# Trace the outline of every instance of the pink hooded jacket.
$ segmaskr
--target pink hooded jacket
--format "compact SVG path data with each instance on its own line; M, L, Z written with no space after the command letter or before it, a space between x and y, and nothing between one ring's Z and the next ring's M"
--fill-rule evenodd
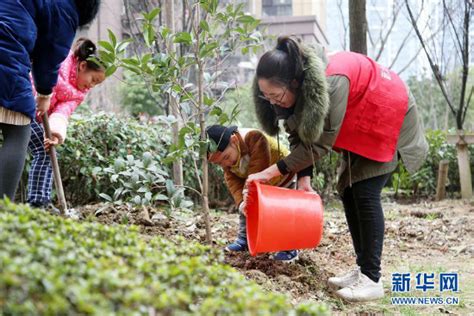
M78 60L71 50L68 56L61 65L58 76L58 80L57 84L53 90L50 107L48 111L50 127L53 135L59 138L59 143L61 144L65 141L68 122L69 118L75 110L83 101L89 89L80 90L77 86L77 76Z

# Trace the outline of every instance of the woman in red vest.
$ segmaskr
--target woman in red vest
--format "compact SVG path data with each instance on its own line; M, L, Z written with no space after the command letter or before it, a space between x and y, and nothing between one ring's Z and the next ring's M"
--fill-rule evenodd
M341 196L356 255L356 267L345 274L328 279L329 286L340 289L335 294L349 301L366 301L380 298L384 296L380 270L384 231L384 219L381 201L381 191L401 158L409 172L415 172L425 160L428 148L415 104L402 80L392 71L378 64L366 56L350 52L341 52L327 57L321 47L307 47L288 37L280 37L276 48L265 53L258 63L254 85L254 98L257 116L264 130L272 136L279 131L278 122L281 118L289 138L291 153L285 158L261 172L250 176L248 180L267 181L275 177L295 171L298 175L298 189L312 191L311 182L313 164L331 149L341 152L343 159L339 172L338 191Z

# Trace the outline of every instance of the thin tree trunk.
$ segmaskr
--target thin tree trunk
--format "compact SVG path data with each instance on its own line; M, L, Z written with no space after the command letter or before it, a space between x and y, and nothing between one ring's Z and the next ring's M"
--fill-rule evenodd
M350 36L350 51L356 52L367 55L367 31L366 8L366 0L349 0L349 14Z
M196 4L196 23L195 27L196 41L196 55L198 72L197 76L198 92L199 120L201 132L201 139L206 139L206 123L205 110L203 102L204 92L204 66L199 58L199 49L200 41L199 34L200 12L200 4ZM209 205L208 193L209 191L209 172L207 156L207 152L204 152L202 158L202 204L206 233L206 240L210 245L212 242L212 236L210 224Z
M456 145L457 153L458 164L460 177L461 193L461 197L464 199L472 199L472 177L470 167L469 151L467 143L463 139L464 132L462 130L458 130L459 139Z
M168 94L169 100L170 111L172 115L176 118L176 122L172 124L172 137L174 143L178 143L179 136L180 122L180 117L179 112L178 103L175 97L171 94ZM182 159L178 159L173 162L173 176L174 184L178 186L183 186L183 168ZM166 14L166 22L168 27L171 31L171 33L175 33L174 11L175 11L174 5L174 1L167 1L165 6ZM170 41L168 44L168 50L172 53L176 52L175 44Z

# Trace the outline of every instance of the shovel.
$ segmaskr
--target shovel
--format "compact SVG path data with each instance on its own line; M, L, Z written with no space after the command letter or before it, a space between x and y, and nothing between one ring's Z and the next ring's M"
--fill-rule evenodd
M67 204L64 193L58 162L55 147L51 146L49 150L49 154L51 159L53 173L55 186L60 205L60 210L62 215L66 215L67 209ZM44 112L43 118L43 122L45 133L47 138L51 139L52 136L49 124L48 114Z

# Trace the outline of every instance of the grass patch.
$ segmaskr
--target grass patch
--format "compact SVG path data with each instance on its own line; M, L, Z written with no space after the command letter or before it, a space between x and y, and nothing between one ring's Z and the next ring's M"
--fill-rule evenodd
M72 220L50 215L42 211L0 200L0 310L6 315L32 314L53 315L93 314L98 315L147 315L156 314L175 315L236 315L240 314L259 315L323 315L329 313L324 305L302 304L295 307L290 304L286 296L263 291L259 286L247 280L231 267L221 264L222 252L199 244L180 239L172 241L157 237L144 241L136 227L108 226L93 222L78 223Z

